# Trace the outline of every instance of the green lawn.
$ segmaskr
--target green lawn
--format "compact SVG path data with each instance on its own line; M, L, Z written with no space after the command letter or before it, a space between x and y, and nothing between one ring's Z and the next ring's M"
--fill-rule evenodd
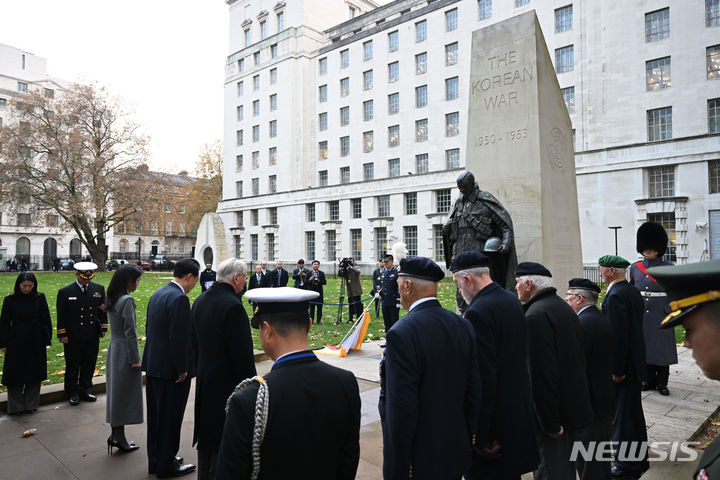
M325 305L323 312L323 324L313 326L309 337L311 348L337 344L349 330L350 326L346 323L336 326L338 307ZM137 291L133 293L138 309L138 335L142 350L145 338L145 325L147 304L152 293L171 279L171 272L153 273L145 272ZM46 295L54 327L56 320L56 310L55 306L57 291L64 286L74 281L74 274L70 272L44 273L36 273L38 280L38 289ZM43 384L58 383L63 382L63 374L65 367L62 344L58 341L53 331L53 344L48 349L48 378ZM371 310L371 320L367 333L366 340L375 340L384 337L384 326L381 318L374 319L374 306ZM439 297L445 307L454 309L454 286L448 279L440 285ZM328 284L325 288L325 301L329 303L338 303L340 280L328 277ZM17 273L0 273L0 296L4 297L12 292ZM109 340L109 334L101 340L96 375L104 375L106 353ZM92 280L107 287L112 274L108 272L100 272ZM371 282L370 278L364 278L362 282L364 291L363 299L370 296ZM252 329L254 346L257 350L261 348L256 329ZM200 293L199 285L190 292L189 296L191 303ZM344 307L343 320L347 320L347 306ZM250 316L251 312L248 304L244 301L246 311ZM401 316L406 312L401 309ZM0 387L0 391L4 391L4 387Z
M323 313L323 323L319 325L314 324L309 336L310 346L314 348L337 344L349 330L350 325L345 323L336 326L338 307L334 305L325 305ZM164 285L172 278L170 272L154 273L146 272L143 276L138 290L133 293L138 309L138 334L142 350L144 344L146 311L149 298L155 290ZM54 325L56 320L56 310L55 306L57 290L74 281L74 274L70 272L60 272L56 273L44 272L36 274L38 281L38 289L46 295ZM43 384L58 383L62 382L65 367L62 344L58 341L53 331L53 344L48 349L48 378ZM439 299L444 307L455 310L455 288L450 279L446 278L439 286ZM381 317L375 320L374 307L370 307L371 320L367 333L366 340L376 340L384 337L384 326ZM325 302L338 303L340 279L328 276L328 283L325 288ZM0 273L0 296L4 297L12 292L16 277L15 273ZM108 334L101 342L96 375L104 375L106 351L109 339ZM101 272L96 275L93 281L108 286L112 273ZM370 297L371 282L370 277L362 279L364 298ZM684 328L676 327L676 339L679 344L684 340ZM188 294L191 302L201 293L199 285ZM252 329L254 345L256 349L261 349L256 330ZM250 316L251 312L248 304L244 301L246 311ZM347 306L343 313L343 320L347 320ZM407 313L401 309L400 317ZM0 387L0 391L4 391L4 387Z

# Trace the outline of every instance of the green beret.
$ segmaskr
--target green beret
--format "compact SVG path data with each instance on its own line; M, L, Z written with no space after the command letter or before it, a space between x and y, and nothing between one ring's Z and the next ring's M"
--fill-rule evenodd
M626 268L630 265L629 261L619 256L615 255L606 255L599 258L599 266L603 267L622 268Z

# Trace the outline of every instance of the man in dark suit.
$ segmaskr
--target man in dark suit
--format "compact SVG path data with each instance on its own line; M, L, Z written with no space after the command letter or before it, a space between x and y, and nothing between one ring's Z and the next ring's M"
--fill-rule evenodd
M276 264L276 269L270 272L271 283L271 287L283 287L287 286L289 276L288 271L283 268L283 262L279 260Z
M255 288L268 287L270 286L270 280L268 276L262 274L262 269L259 263L255 268L255 273L249 276L248 287L247 289L250 290Z
M238 259L232 258L221 263L218 268L216 282L194 302L192 309L191 337L196 375L194 433L193 444L197 443L198 453L198 479L214 478L214 470L225 420L225 408L227 399L239 382L256 374L253 351L253 345L248 318L241 300L236 295L242 290L246 276L246 264Z
M470 467L473 442L481 401L480 380L477 367L475 336L472 327L468 321L443 308L437 299L437 284L444 276L442 269L431 260L423 257L409 257L401 260L399 277L397 281L402 306L410 312L386 332L387 346L381 364L381 387L379 407L383 433L383 471L385 479L459 479Z
M288 288L284 289L255 289L246 294L257 306L251 325L259 330L259 335L263 348L270 358L277 359L269 374L242 383L231 398L216 467L216 480L249 479L252 471L259 471L264 480L326 478L354 480L359 460L360 399L357 382L352 373L324 363L308 348L307 335L311 324L308 317L308 302L318 297L316 292ZM256 410L268 412L256 416Z
M538 429L537 434L541 462L534 474L535 480L575 480L576 476L574 462L570 460L573 443L581 439L582 429L590 425L593 419L587 380L582 336L577 315L556 293L556 289L550 286L552 276L549 270L539 263L523 262L516 267L516 291L525 311L528 333L529 369L532 393Z
M399 318L400 296L398 290L398 270L393 266L394 258L391 254L384 257L385 269L381 285L381 300L383 320L385 327L385 332L387 332Z
M612 434L611 422L614 410L614 389L612 379L612 374L615 337L613 326L596 306L601 289L596 283L584 278L575 278L570 280L565 300L578 315L585 349L586 369L594 421L586 430L583 436L583 442L609 442ZM576 466L582 480L605 480L610 478L611 467L610 462L599 460L586 461L581 457L577 457Z
M527 335L525 318L522 307L517 297L492 280L489 272L490 258L477 252L462 252L454 258L451 267L453 278L467 306L464 316L474 327L477 349L478 367L482 388L482 403L479 409L479 421L476 428L477 435L472 467L466 475L467 479L502 480L519 479L522 474L535 470L540 461L535 433L535 424L527 365Z
M639 477L649 466L647 454L640 460L630 460L626 458L619 458L619 451L633 451L633 442L647 442L647 433L641 397L641 382L646 381L646 354L642 326L644 303L639 291L624 278L629 262L623 258L615 255L607 255L599 258L600 274L604 283L608 284L608 289L602 304L602 311L613 326L616 336L616 343L612 376L615 386L615 410L612 426L612 439L618 446L615 450L615 462L612 468L612 476L630 476Z
M212 266L209 262L206 266L206 269L201 272L199 281L201 286L201 292L205 292L216 280L216 272L212 270Z
M105 300L105 291L104 286L91 282L98 265L91 262L79 262L74 265L76 281L58 291L56 304L57 316L57 336L63 344L66 367L64 379L64 387L71 405L78 405L81 400L92 402L96 401L96 397L91 394L92 380L96 365L99 347L99 338L103 337L107 330L107 315L103 307Z
M143 354L142 369L146 374L148 472L162 478L187 474L195 470L194 464L181 465L176 455L179 448L181 426L194 369L190 352L189 332L192 319L189 300L186 295L197 284L199 277L199 263L193 259L183 259L175 263L172 281L155 292L149 300L147 311L147 338Z
M373 288L373 296L379 293L381 289L381 285L382 277L385 268L383 259L378 259L378 268L374 270L372 278ZM380 299L376 297L373 301L375 305L375 316L376 320L379 316L380 310Z
M666 291L670 302L671 312L661 323L661 328L671 330L677 325L683 324L686 334L685 341L692 350L695 361L707 377L714 380L720 380L720 297L717 292L720 281L720 259L711 261L675 266L652 267L646 272L655 279L660 287ZM720 438L716 438L705 450L693 475L692 479L720 479Z
M294 269L292 277L294 280L294 288L307 289L308 287L307 277L309 276L310 272L306 267L305 269L305 263L303 259L299 259L297 263L297 268Z
M314 317L317 324L321 324L324 298L323 286L327 284L324 272L319 270L320 262L317 260L313 260L312 265L312 269L308 278L308 289L312 291L316 292L320 295L310 303L310 315L311 321ZM317 312L317 316L315 316L315 312Z

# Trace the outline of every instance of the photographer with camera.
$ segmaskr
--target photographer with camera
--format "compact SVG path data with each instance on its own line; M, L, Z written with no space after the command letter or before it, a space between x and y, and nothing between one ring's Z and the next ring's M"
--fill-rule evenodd
M308 289L319 293L319 297L318 297L310 303L309 313L311 321L314 317L316 324L321 324L324 298L323 291L323 285L327 284L324 272L319 270L320 261L316 260L313 260L312 265L312 269L308 278ZM315 313L317 310L317 316L315 317Z
M363 306L360 302L362 294L362 286L360 282L360 277L361 269L355 266L354 258L350 257L341 261L341 267L345 264L347 292L348 299L349 313L348 323L353 323L353 316L359 319L363 311Z
M299 259L297 263L297 268L293 269L294 288L308 289L308 278L311 272L305 267L305 263L303 259Z

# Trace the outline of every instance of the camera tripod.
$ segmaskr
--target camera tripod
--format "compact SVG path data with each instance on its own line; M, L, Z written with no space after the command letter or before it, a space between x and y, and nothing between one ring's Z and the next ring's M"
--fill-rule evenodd
M336 325L340 325L342 323L342 319L344 303L346 288L347 279L343 276L341 276L341 282L339 295L338 306L338 311L337 316Z

